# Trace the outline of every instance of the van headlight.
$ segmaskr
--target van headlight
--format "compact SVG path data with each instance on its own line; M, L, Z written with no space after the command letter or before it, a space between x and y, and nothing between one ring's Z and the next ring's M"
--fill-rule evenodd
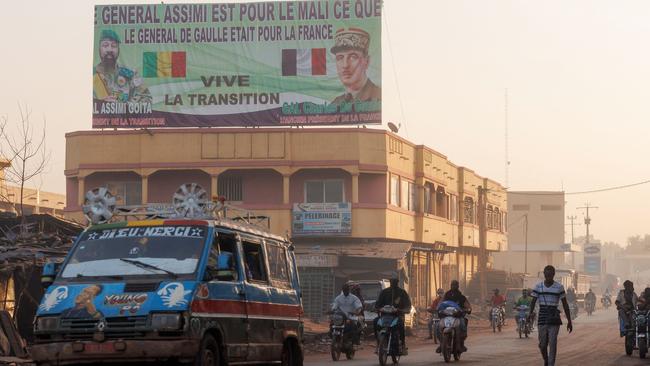
M152 315L151 324L152 328L156 330L170 331L171 330L180 330L182 325L182 318L180 313L160 313Z
M34 330L41 331L48 331L55 330L58 326L59 318L50 316L48 317L38 317L36 321L36 329Z

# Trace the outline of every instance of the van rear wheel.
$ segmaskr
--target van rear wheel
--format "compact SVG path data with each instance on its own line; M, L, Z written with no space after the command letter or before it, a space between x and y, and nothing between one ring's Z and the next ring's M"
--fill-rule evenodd
M195 361L194 366L216 366L220 365L220 360L219 349L218 344L212 335L206 334L201 342L199 353Z

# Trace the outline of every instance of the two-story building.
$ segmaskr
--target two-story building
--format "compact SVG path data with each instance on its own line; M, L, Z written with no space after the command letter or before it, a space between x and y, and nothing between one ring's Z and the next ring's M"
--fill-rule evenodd
M252 129L223 128L84 131L67 134L66 170L67 184L67 215L82 219L81 207L87 190L104 185L118 197L118 203L127 205L170 202L172 196L181 183L194 182L205 188L211 196L225 196L229 202L269 218L271 232L291 236L295 245L304 293L303 298L307 316L320 318L345 280L384 278L394 271L399 272L417 307L424 308L438 287L448 288L450 279L459 279L464 285L481 266L489 266L489 253L508 248L505 234L506 196L502 186L467 169L455 165L443 155L426 146L416 145L395 134L383 130L360 128L258 128Z

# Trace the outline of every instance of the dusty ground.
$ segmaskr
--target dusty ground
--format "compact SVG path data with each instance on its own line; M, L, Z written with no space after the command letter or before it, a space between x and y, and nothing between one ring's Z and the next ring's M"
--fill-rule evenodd
M650 365L650 360L640 360L636 351L631 358L624 354L623 340L618 336L616 312L612 308L608 311L599 310L591 318L582 313L574 322L574 332L568 335L565 327L561 330L557 365L578 365L582 366L601 365ZM494 334L487 326L487 321L470 321L470 336L467 344L469 352L462 354L461 364L512 366L531 365L543 365L537 346L537 333L533 333L529 339L519 339L515 332L514 321L510 320L503 332ZM434 352L435 346L432 341L424 339L425 335L423 330L415 337L408 337L409 355L402 358L400 363L410 365L429 365L433 363L444 363L442 357ZM340 361L349 366L378 365L377 357L372 352L372 343L368 342L352 361ZM306 364L312 366L326 365L332 362L327 353L318 353L314 350L306 354Z

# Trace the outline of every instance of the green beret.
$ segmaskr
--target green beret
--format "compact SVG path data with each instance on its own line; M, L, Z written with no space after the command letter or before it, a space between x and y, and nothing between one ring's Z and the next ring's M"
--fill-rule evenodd
M101 33L100 40L108 39L113 40L119 43L121 42L116 32L110 29L103 29Z

